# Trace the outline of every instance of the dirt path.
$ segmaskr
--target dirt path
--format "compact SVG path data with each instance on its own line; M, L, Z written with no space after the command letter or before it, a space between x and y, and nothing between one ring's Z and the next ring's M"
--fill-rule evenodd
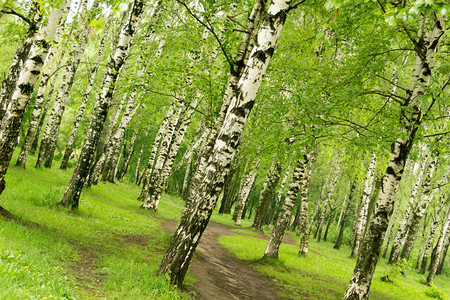
M197 248L196 254L191 264L190 268L197 280L197 282L192 289L195 294L195 299L208 300L229 300L234 299L238 300L253 299L261 300L270 299L285 299L277 295L278 288L270 277L264 275L259 273L250 266L251 262L243 261L236 258L227 252L222 246L217 243L217 238L222 235L240 234L229 230L235 228L210 221L205 231ZM176 228L177 224L175 221L167 221L164 225L164 229L168 232L172 233Z

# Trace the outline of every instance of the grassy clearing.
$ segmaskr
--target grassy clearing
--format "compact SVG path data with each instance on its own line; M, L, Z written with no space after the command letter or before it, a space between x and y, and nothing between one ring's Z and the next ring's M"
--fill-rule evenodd
M122 183L114 184L100 184L83 193L79 210L72 212L54 205L61 199L71 175L71 171L62 171L56 168L39 170L33 168L34 162L32 157L27 169L11 167L6 177L7 187L1 197L1 205L31 225L22 225L0 219L0 278L2 285L0 292L0 299L88 299L97 298L120 299L186 299L190 296L168 286L167 278L154 276L170 237L161 230L161 217L176 219L181 213L183 202L174 197L164 196L158 217L139 208L140 203L136 200L140 190L138 187Z
M230 252L240 259L255 261L254 266L258 271L277 279L287 292L283 295L295 299L341 299L351 276L355 265L355 260L349 258L351 249L344 246L339 251L333 250L333 244L326 242L317 243L313 239L310 243L310 253L306 256L298 256L298 246L281 244L279 260L260 261L268 242L251 236L221 236L218 241ZM414 270L409 270L406 277L398 275L393 283L381 282L380 277L390 272L392 267L382 260L377 267L371 289L370 299L427 299L430 295L441 296L437 299L450 299L450 276L437 276L434 282L435 287L431 288L420 283L426 280L424 276L419 274Z
M33 156L27 169L11 167L6 177L7 187L1 197L1 204L30 225L22 225L0 219L0 279L3 283L0 292L0 299L92 299L96 298L119 299L188 299L189 295L169 287L167 278L154 276L165 248L171 237L163 232L161 225L163 218L178 220L184 204L177 196L164 195L157 215L139 208L140 203L136 200L140 191L139 187L123 183L113 184L100 184L87 191L83 192L79 210L72 212L54 205L61 199L71 175L71 171L62 171L57 168L38 170L33 168ZM348 258L351 249L344 247L339 251L334 250L331 243L310 241L310 254L304 258L297 255L298 246L282 244L279 260L259 261L268 242L254 237L259 235L248 228L253 221L244 219L241 226L231 230L247 236L223 236L219 240L225 248L241 259L256 261L253 265L257 270L275 278L285 289L285 296L296 299L341 299L353 270L356 261ZM392 270L383 259L378 266L372 286L371 299L423 299L429 297L440 299L450 299L450 274L436 277L433 288L420 284L426 278L409 269L406 277L398 276L393 284L382 282L379 278ZM231 215L219 215L216 211L210 220L232 226ZM195 280L189 273L185 284L192 284ZM295 234L288 233L296 239Z

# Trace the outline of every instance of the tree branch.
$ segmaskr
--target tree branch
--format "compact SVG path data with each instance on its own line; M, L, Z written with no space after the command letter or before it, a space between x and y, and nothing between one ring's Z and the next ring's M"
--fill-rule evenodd
M23 15L17 12L10 8L8 8L9 10L2 9L0 12L5 14L9 14L17 16L27 23L32 27L36 27L35 26L34 22L33 22Z
M211 32L219 44L220 47L230 67L231 68L233 64L232 61L226 52L224 47L222 43L212 27L209 22L209 20L207 20L207 21L209 25L205 24L199 17L195 15L184 1L178 0L177 1L177 2L184 6L189 14L198 22L203 26L209 31Z

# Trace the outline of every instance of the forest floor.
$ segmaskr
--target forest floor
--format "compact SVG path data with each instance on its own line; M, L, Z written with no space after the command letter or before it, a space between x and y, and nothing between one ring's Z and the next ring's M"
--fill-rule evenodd
M267 234L261 235L247 228L253 223L248 219L242 220L242 227L235 227L230 215L220 215L215 211L198 247L185 281L185 289L179 290L168 285L167 277L155 275L163 254L180 217L184 203L179 197L167 194L162 196L157 214L139 208L140 202L136 200L140 191L140 187L122 182L99 184L83 192L79 210L72 211L56 206L67 186L71 173L54 168L50 170L32 168L34 162L30 160L28 169L10 167L6 178L7 186L0 199L0 204L19 218L21 222L0 220L0 299L168 299L340 299L343 295L354 268L355 260L348 258L351 250L346 244L338 251L332 248L336 232L330 231L329 242L310 240L310 255L298 256L298 239L293 232L288 232L281 247L278 260L261 260L270 234L270 228L265 228ZM425 278L413 269L407 271L406 277L398 276L393 284L382 282L380 278L394 269L382 259L378 264L371 287L371 299L450 299L450 275L447 268L442 276L436 276L433 288L422 284Z
M190 270L196 279L196 283L188 289L193 291L196 299L205 300L213 299L218 300L222 300L281 299L288 299L278 296L277 292L280 288L275 285L273 279L256 271L252 267L253 262L240 260L226 251L224 247L219 244L217 240L220 236L235 235L237 233L231 231L234 227L211 221L203 234L197 249L196 255L191 264ZM168 219L164 224L164 228L166 232L171 233L176 229L177 222ZM285 238L294 244L294 240L288 236ZM247 235L242 233L238 233L240 235Z

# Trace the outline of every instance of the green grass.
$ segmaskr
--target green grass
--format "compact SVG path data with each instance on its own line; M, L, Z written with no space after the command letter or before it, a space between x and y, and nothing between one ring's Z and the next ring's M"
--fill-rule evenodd
M54 169L34 169L35 158L31 156L27 170L11 166L6 177L7 185L0 199L1 205L29 224L25 225L0 219L0 279L2 283L0 299L189 299L189 295L169 286L167 278L154 276L170 237L162 229L163 219L179 220L184 202L174 195L163 195L157 215L139 208L140 203L137 199L141 188L127 183L105 184L101 183L90 190L83 191L79 209L73 212L55 205L61 198L70 179L71 171L60 171L55 164ZM311 239L309 255L302 257L297 255L298 246L282 244L280 251L280 259L260 261L268 242L257 238L258 234L249 228L253 220L242 220L242 227L236 227L230 215L219 215L216 210L210 220L235 227L232 231L246 236L235 235L219 237L219 242L239 259L255 261L252 265L259 271L275 278L284 291L282 295L296 299L341 299L353 271L355 260L349 259L350 249L344 245L339 251L332 249L332 244L327 242L318 243ZM381 282L380 277L390 272L391 268L383 259L378 265L371 288L371 299L450 299L450 274L435 277L433 288L423 285L425 277L410 269L405 277L398 275L393 284ZM189 272L185 284L192 284L196 281ZM297 240L293 232L288 233Z
M254 267L260 272L276 278L285 291L282 296L298 299L341 299L344 294L355 265L355 259L349 259L350 249L344 245L339 251L333 249L333 244L326 242L317 243L313 239L310 243L310 253L306 256L298 256L298 246L282 244L280 250L278 260L269 260L261 261L267 242L253 237L232 235L219 237L219 242L230 252L240 259L254 261ZM434 281L435 287L434 289L422 284L425 278L414 270L409 270L406 277L398 275L393 283L381 282L380 277L390 272L391 268L383 259L377 267L371 287L370 299L423 299L437 290L446 299L450 299L450 278L446 276L437 276Z
M176 197L164 196L161 202L161 209L157 215L139 208L140 203L137 199L140 191L139 187L123 183L113 184L100 184L82 193L79 209L73 212L55 205L61 198L70 179L71 171L61 171L55 165L53 170L44 169L40 170L34 168L34 157L30 158L27 169L10 167L6 178L7 186L1 197L1 205L27 223L26 225L0 219L0 278L2 285L0 292L0 299L91 299L96 298L119 299L186 299L190 296L169 286L167 278L154 276L170 238L162 229L161 224L163 218L178 219L184 203ZM188 276L187 283L194 279Z

